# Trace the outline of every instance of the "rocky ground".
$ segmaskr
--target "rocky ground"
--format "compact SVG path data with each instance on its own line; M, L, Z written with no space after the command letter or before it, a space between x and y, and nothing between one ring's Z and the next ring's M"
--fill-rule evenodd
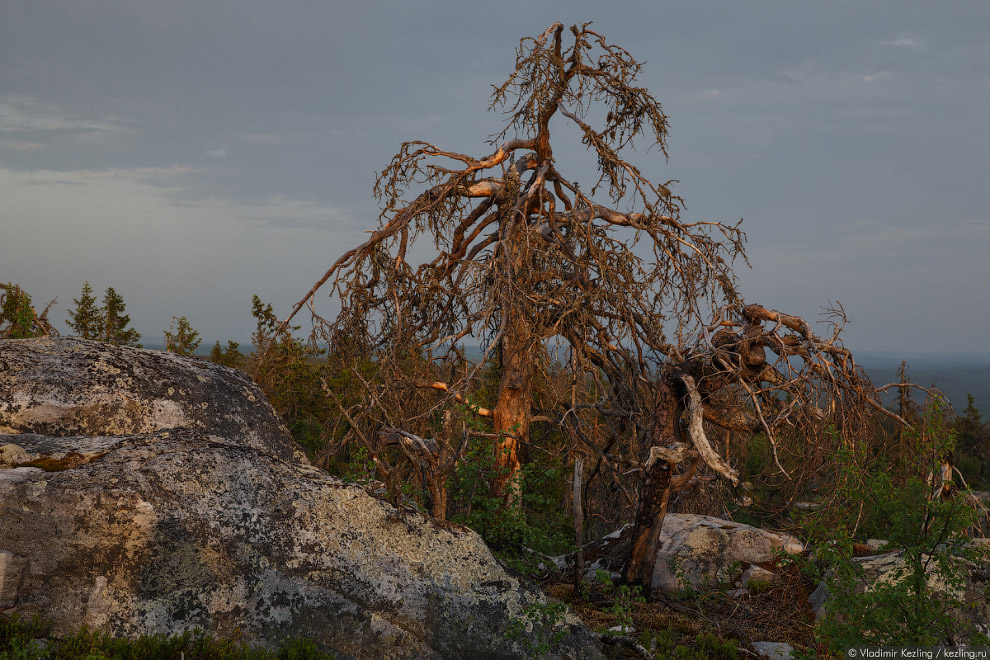
M0 616L41 616L53 623L53 635L66 635L84 625L116 635L173 634L194 628L273 648L289 637L304 637L341 658L515 659L520 658L682 658L787 657L789 648L811 644L817 614L828 605L827 594L798 567L806 548L796 538L717 518L685 514L668 514L648 603L641 592L616 584L628 541L627 528L585 547L586 570L581 587L573 587L573 557L548 558L541 586L507 571L472 530L436 522L423 513L397 508L310 465L253 382L243 373L195 359L68 338L0 341ZM978 629L990 633L986 567L974 565L966 584L953 587L976 604L966 612ZM861 559L874 585L890 579L900 559L877 544Z

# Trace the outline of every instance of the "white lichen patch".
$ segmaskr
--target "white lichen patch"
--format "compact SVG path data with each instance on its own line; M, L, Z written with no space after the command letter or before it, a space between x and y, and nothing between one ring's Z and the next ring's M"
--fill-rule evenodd
M191 423L186 415L183 406L179 403L175 401L167 399L155 399L150 403L149 417L155 420L156 425L160 428L179 427L187 426ZM150 431L155 429L147 429Z
M11 467L19 463L23 463L29 460L29 455L24 449L17 445L13 444L0 445L0 468Z

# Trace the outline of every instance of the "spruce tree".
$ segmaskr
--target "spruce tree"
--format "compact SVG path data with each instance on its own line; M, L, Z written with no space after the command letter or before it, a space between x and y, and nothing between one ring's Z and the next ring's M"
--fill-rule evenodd
M125 306L123 298L112 287L108 287L104 295L102 314L102 326L100 339L112 344L142 347L138 342L141 336L135 329L127 327L130 322L129 316L124 314Z
M985 489L990 482L990 425L982 420L983 416L977 408L972 393L967 395L967 406L962 416L956 418L954 425L957 440L956 453L956 463L969 486L973 488Z
M35 337L45 334L39 327L38 318L33 308L31 296L17 285L12 283L0 284L0 338L9 339L21 339Z
M66 322L76 335L84 339L99 339L102 327L101 310L97 304L97 300L88 281L86 281L81 291L80 299L73 299L76 308L69 312L69 318Z
M226 348L222 348L218 340L211 350L210 360L215 363L232 368L240 368L244 360L244 356L239 349L239 343L228 340Z
M963 416L956 419L956 429L957 435L960 445L972 444L979 432L982 426L982 415L975 405L975 400L972 394L968 392L967 397L967 405Z
M186 356L193 355L196 349L200 346L201 342L198 331L192 329L186 317L173 317L172 325L169 330L164 332L164 336L166 352L171 352Z

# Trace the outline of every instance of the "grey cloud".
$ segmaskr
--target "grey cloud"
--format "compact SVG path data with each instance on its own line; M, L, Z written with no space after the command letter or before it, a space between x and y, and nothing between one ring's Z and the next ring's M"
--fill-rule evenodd
M671 120L671 160L643 149L633 155L638 164L659 180L676 179L690 218L746 219L755 270L741 272L745 292L767 304L793 303L812 315L827 299L848 298L857 340L868 348L887 341L891 300L937 294L939 305L964 304L970 288L935 294L922 275L898 281L891 265L900 258L923 265L945 290L951 277L990 281L990 267L972 257L986 239L951 228L941 242L925 228L984 222L990 134L983 125L990 100L990 7L982 0L935 4L924 0L836 0L826 3L708 0L680 3L505 0L480 12L476 4L442 0L370 3L108 0L9 0L0 27L0 167L18 196L0 198L5 219L49 212L38 192L80 188L66 219L43 219L55 236L114 229L121 245L154 260L143 246L173 224L200 240L223 239L220 226L237 234L237 251L189 252L186 260L207 259L213 265L182 264L209 285L164 277L184 293L166 294L149 277L136 292L149 301L141 314L168 307L167 315L195 310L211 335L236 337L244 315L215 301L234 294L235 283L217 284L210 267L242 278L245 290L296 301L336 256L373 227L377 213L371 186L402 140L422 139L469 153L484 153L504 118L487 110L490 89L510 72L520 37L538 33L555 20L570 23L594 19L597 29L647 62L640 82L658 96ZM69 300L90 259L74 258L78 243L49 246L51 263L18 260L8 276L52 284L57 274L62 300ZM588 184L589 157L580 145L561 142L555 151L563 167ZM119 210L96 195L101 185L122 201ZM921 321L928 335L947 331L936 322ZM971 323L990 324L986 304ZM970 334L951 328L966 345L978 345ZM254 271L244 268L242 255L251 255ZM554 139L573 137L561 128Z

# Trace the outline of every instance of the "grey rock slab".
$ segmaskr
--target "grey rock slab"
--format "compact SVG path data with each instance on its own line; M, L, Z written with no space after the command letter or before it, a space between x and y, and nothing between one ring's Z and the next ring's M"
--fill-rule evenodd
M442 526L423 514L401 511L312 467L289 464L261 451L191 429L174 429L147 435L120 436L101 456L69 469L49 473L36 468L0 469L0 475L17 473L17 479L0 479L0 551L26 560L16 593L16 611L53 618L56 633L64 634L83 624L121 635L176 632L197 627L225 637L239 633L244 640L272 645L289 636L303 636L354 658L519 658L517 642L506 639L511 619L525 619L525 607L547 602L545 596L505 571L473 531L454 526ZM572 614L564 623L570 632L563 648L573 657L598 658L597 644ZM33 453L36 436L26 436L25 450ZM19 435L6 435L1 442L17 444Z
M33 433L51 437L70 436L111 436L127 434L145 434L169 428L194 428L219 436L239 438L244 444L272 453L287 461L308 462L303 451L293 440L258 387L247 374L197 358L67 337L0 341L0 433Z

